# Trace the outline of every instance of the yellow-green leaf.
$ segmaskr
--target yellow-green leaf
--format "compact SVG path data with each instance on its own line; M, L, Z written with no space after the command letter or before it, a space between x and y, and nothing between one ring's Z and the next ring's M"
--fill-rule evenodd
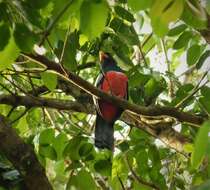
M207 121L201 126L196 137L194 145L194 150L192 154L191 160L192 166L193 168L197 169L201 163L206 152L208 143L208 134L210 130L210 121Z
M144 10L150 7L152 4L154 0L128 0L128 6L132 8L131 9L135 11Z
M10 67L15 60L18 56L20 51L16 44L14 40L14 38L11 34L10 39L8 43L2 51L0 51L0 55L1 59L0 64L0 70L3 70Z
M103 31L105 27L107 18L108 16L108 7L106 1L104 0L98 2L91 0L84 0L80 10L80 28L83 34L84 34L91 40L100 35Z
M56 88L57 84L57 75L55 73L49 72L45 72L41 74L41 78L44 84L48 89L52 91Z
M184 4L183 0L173 0L175 1L167 0L156 0L151 9L150 12L151 21L153 29L156 34L161 37L165 35L168 31L168 24L171 22L175 21L180 17L182 13L184 8Z

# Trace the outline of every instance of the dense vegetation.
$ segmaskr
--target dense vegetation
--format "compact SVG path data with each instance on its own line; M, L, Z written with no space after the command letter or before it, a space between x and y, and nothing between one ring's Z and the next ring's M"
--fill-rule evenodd
M210 142L208 134L210 129L210 85L210 80L208 60L210 53L209 45L210 41L210 1L185 0L31 0L0 0L0 189L43 189L91 190L98 189L167 190L190 189L199 190L210 189ZM115 149L113 153L106 150L97 150L94 146L94 127L95 113L92 96L110 101L126 110L119 121L115 125ZM99 50L110 52L117 61L120 67L125 70L129 80L129 102L124 102L117 98L103 93L95 88L93 84L100 70L98 55Z

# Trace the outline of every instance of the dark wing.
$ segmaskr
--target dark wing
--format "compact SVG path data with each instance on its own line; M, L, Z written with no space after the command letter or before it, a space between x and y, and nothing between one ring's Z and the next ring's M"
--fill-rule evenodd
M101 85L102 85L104 79L104 75L101 73L100 73L97 78L95 84L96 87L100 89L101 89ZM97 112L101 115L101 113L98 103L98 98L97 98L93 96L93 101Z

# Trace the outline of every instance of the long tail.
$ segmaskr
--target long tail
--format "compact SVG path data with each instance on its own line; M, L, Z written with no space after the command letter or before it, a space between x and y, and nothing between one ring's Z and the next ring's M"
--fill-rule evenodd
M101 149L108 148L106 149L113 150L114 142L114 131L113 127L114 123L109 123L102 118L98 113L97 115L95 127L95 146Z

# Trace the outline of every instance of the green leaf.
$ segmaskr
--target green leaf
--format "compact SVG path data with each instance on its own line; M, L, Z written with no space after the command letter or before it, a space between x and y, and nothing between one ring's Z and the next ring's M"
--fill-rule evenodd
M146 104L150 103L151 104L155 98L157 98L160 93L166 88L166 83L164 79L165 78L160 77L159 79L157 78L152 77L144 86L144 96Z
M145 84L150 78L150 76L149 75L145 75L137 71L130 76L129 77L129 86L130 88L139 87L145 85Z
M8 25L4 23L0 23L0 37L1 35L0 40L0 51L2 51L6 46L9 42L10 36L10 31Z
M130 45L137 45L139 44L139 40L138 35L137 35L135 30L132 26L125 24L122 20L115 17L113 17L115 18L111 21L110 26L119 36L123 41L124 39L124 42L129 44Z
M33 0L30 4L29 1L21 1L21 5L20 3L21 8L21 12L24 17L28 19L26 20L29 21L29 25L35 25L35 26L40 28L42 24L41 25L42 19L40 15L39 9L34 9L34 5L33 7L34 2ZM27 25L22 25L24 26L25 26ZM28 38L30 38L29 35ZM19 24L21 25L23 24Z
M192 154L191 160L192 166L193 168L197 169L201 163L206 152L208 143L208 134L210 130L210 121L207 121L201 126L196 137L194 145L195 146L194 150Z
M94 167L95 171L99 173L104 176L111 176L112 164L110 160L106 160L102 159L103 160L98 160L95 162Z
M138 12L136 11L142 10L146 10L144 9L150 8L154 1L155 0L128 0L128 6L131 7L132 10Z
M12 35L11 34L9 42L6 46L2 51L0 51L1 62L0 63L0 71L5 69L11 67L12 64L18 56L20 51L16 44L14 39Z
M187 27L188 26L184 24L180 24L182 25L179 25L169 30L171 31L168 32L168 36L175 36L183 32Z
M45 130L40 133L39 140L39 144L42 145L48 145L52 143L55 137L55 131L52 129L47 129Z
M206 12L210 15L210 1L208 0L204 1L207 2L205 4L205 8Z
M205 108L208 113L210 113L210 103L209 99L210 95L210 88L207 86L205 86L201 88L201 95L204 97L199 98L199 101L201 105Z
M128 141L123 141L123 142L119 144L119 149L123 152L127 152L125 151L129 150L129 145Z
M99 37L100 35L104 30L108 16L108 6L105 0L98 1L88 0L84 0L83 4L81 5L80 14L80 29L82 32L84 34L91 40L95 38L95 37Z
M153 188L146 185L141 184L135 181L134 181L133 185L132 190L152 190Z
M14 34L15 41L18 46L22 51L27 52L31 52L33 49L34 44L37 42L37 37L25 26L27 25L21 24L16 24Z
M185 3L185 7L182 16L182 20L187 24L197 29L205 29L207 26L207 19L206 14L204 10L198 2L194 3L194 4L190 2L191 3ZM198 6L195 5L197 4Z
M40 145L39 148L39 153L40 155L48 158L52 160L56 160L56 153L54 149L51 145L46 145L48 146L44 145Z
M79 37L77 32L75 30L74 32L70 34L67 44L65 48L64 54L63 57L63 61L64 67L73 72L76 71L77 67L77 63L76 58L77 48L79 48Z
M37 129L39 127L41 118L42 117L41 110L38 108L33 108L32 110L31 108L26 117L26 118L28 125L30 128L34 128Z
M192 46L188 49L187 54L187 64L190 66L196 63L200 56L202 52L202 47L199 45L196 44Z
M183 32L175 42L173 46L173 49L180 49L187 46L189 42L193 35L192 32L188 31L184 32Z
M48 89L52 91L56 88L57 84L57 75L55 73L51 72L44 72L42 73L41 74L41 78L44 84Z
M147 54L156 44L157 42L155 41L157 41L155 37L154 36L153 34L152 37L149 38L149 41L148 39L148 35L145 35L144 42L143 40L144 46L142 48L143 53ZM148 41L146 43L144 43L147 39Z
M135 19L133 15L128 11L120 6L115 6L114 9L117 14L122 18L130 22L135 22Z
M26 115L24 115L20 120L15 128L19 130L17 131L19 131L21 136L27 135L26 134L28 130L29 130L26 118Z
M200 99L199 97L199 102L205 109L209 114L210 112L210 104L209 97L201 97Z
M140 149L138 153L136 155L136 159L138 167L138 171L142 176L146 174L148 170L149 166L148 165L148 154L144 149Z
M79 190L83 190L87 189L90 190L94 190L96 189L96 185L95 182L92 177L90 173L83 169L79 171L76 176L74 176L70 177L69 182L68 180L67 188L65 189L69 190L73 190L74 189Z
M89 155L92 151L93 149L93 145L90 143L84 143L84 145L83 143L79 149L79 154L81 157L85 157Z
M209 190L210 188L210 180L208 180L206 181L200 185L192 188L192 190Z
M129 94L132 101L132 102L140 105L144 105L144 89L142 88L132 88L130 89L129 90Z
M81 145L83 140L84 140L84 137L80 136L77 136L69 140L68 144L67 145L64 150L63 155L64 153L64 157L67 156L69 156L71 160L79 160L81 158L79 154L79 149Z
M168 25L169 23L177 20L181 15L184 8L184 1L182 0L176 0L172 1L168 0L163 1L161 0L156 0L152 7L150 11L151 22L154 32L160 37L164 36L168 31Z
M123 154L117 154L119 155L115 156L112 162L113 162L112 167L112 179L116 177L118 178L119 177L122 179L120 180L125 180L127 179L129 170Z
M40 9L46 6L50 1L51 0L37 0L35 1L27 1L27 3L31 6L36 9Z
M156 168L161 169L161 162L159 152L156 146L155 145L151 145L149 148L148 155L149 159L151 160L153 168L155 166Z
M52 145L56 152L57 158L57 160L59 160L63 158L63 152L67 143L68 143L68 139L65 133L61 133L55 137L53 141L53 144Z
M5 2L0 2L0 21L8 22L8 18L7 7L7 3Z
M204 52L201 56L196 65L196 68L199 69L201 68L203 64L206 60L209 56L210 58L210 50L208 50Z
M201 92L202 96L204 96L207 100L210 96L210 87L206 86L205 86L201 88Z

